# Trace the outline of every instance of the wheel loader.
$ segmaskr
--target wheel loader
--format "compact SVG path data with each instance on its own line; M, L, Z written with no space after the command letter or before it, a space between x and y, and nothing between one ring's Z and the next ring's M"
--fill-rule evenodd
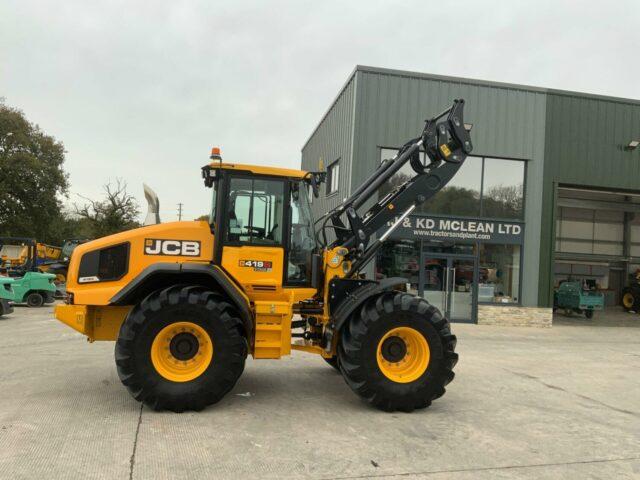
M204 183L212 192L210 220L154 224L106 237L77 246L69 264L66 303L56 306L56 318L95 341L115 341L115 361L119 377L133 397L153 409L174 411L199 410L222 399L241 376L249 353L255 359L278 359L296 350L318 355L340 372L347 385L366 402L384 411L410 411L426 407L445 393L445 387L454 377L456 339L446 318L423 298L406 293L403 278L366 279L362 271L394 229L417 207L443 188L458 170L473 147L463 120L464 100L455 100L450 108L427 121L420 135L406 143L394 158L383 161L372 176L337 207L314 221L309 202L310 193L317 196L326 173L228 163L223 162L218 148L212 149L211 162L202 168ZM408 163L415 175L379 199L380 187Z

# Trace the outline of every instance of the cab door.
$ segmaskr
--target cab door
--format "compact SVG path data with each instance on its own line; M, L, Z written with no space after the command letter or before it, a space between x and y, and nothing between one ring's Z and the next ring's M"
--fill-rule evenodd
M284 179L255 176L234 175L228 177L226 197L222 203L226 208L223 216L225 225L221 233L223 238L215 238L216 242L222 241L222 254L221 265L244 289L251 300L272 299L283 294L284 235L285 223L285 183Z

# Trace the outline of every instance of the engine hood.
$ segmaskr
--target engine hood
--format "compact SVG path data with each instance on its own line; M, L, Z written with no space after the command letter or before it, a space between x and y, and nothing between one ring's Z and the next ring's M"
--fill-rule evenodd
M144 269L155 263L162 262L183 262L209 263L213 257L213 247L214 237L207 222L203 221L185 221L151 225L123 232L98 239L82 244L75 248L70 261L67 279L67 292L74 294L74 303L79 304L106 305L115 294L132 280Z

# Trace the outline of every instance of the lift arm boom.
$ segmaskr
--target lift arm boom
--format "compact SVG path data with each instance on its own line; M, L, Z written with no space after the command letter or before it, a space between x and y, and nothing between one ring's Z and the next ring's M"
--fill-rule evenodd
M473 148L469 133L465 127L463 116L464 100L454 100L452 106L438 115L426 121L422 134L404 145L395 157L382 162L376 171L348 198L339 206L323 218L322 230L333 228L336 238L331 247L342 246L349 251L348 256L352 263L352 268L347 277L353 276L367 264L390 234L414 209L432 197L451 180ZM381 198L362 215L358 214L359 209L377 195L378 189L403 167L408 162L416 174ZM391 226L376 240L370 244L371 237L381 228L387 224ZM426 154L424 159L430 159L428 163L421 162L420 153L423 149ZM345 215L349 226L342 220ZM438 121L446 115L446 120Z

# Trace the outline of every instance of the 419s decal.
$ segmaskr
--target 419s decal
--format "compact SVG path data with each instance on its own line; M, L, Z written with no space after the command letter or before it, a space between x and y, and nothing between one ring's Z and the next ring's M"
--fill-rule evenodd
M252 260L239 260L239 267L247 267L252 268L256 271L266 272L272 270L272 261Z
M153 239L145 239L144 250L145 255L181 256L200 256L201 246L201 241L181 240Z

